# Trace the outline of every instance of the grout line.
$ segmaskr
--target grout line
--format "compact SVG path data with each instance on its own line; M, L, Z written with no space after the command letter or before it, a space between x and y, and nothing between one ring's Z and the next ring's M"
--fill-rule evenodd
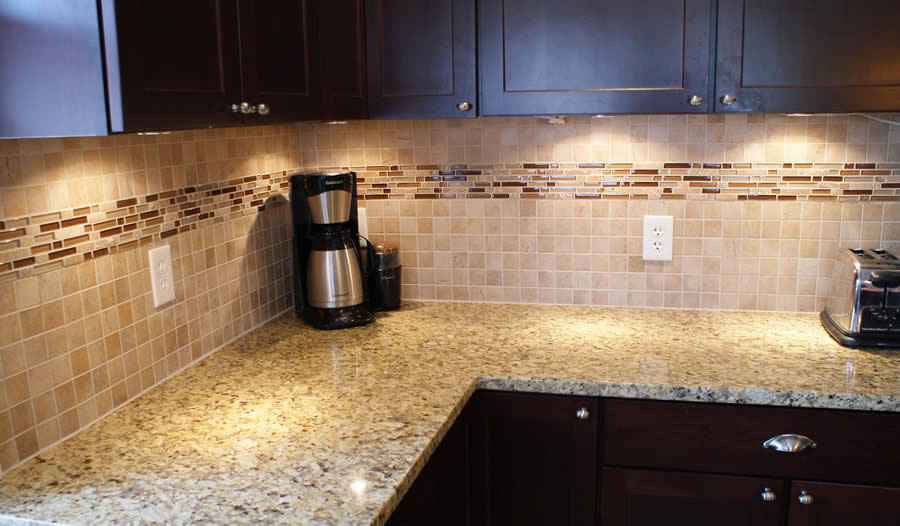
M157 381L151 386L141 391L132 398L127 400L107 413L94 419L70 434L63 437L24 459L15 464L5 471L0 470L0 481L4 474L16 469L35 457L48 452L57 445L79 434L123 408L152 390L161 386L169 380L187 369L208 358L225 347L233 343L240 338L292 310L293 303L289 307L262 321L230 339L208 353L187 364ZM81 405L87 404L98 396L111 390L111 386L100 393L96 393L88 400ZM29 431L27 430L20 434L14 436L9 440L13 441ZM78 405L74 405L70 410L77 409ZM37 424L29 429L36 429ZM272 301L277 302L277 299Z

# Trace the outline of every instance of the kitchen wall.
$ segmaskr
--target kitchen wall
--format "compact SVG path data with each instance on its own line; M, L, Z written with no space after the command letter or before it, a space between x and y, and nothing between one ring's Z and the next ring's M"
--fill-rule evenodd
M292 306L289 214L285 172L299 166L296 125L177 132L154 136L125 135L99 138L0 140L0 473L78 431L248 330ZM146 251L165 244L171 245L177 296L176 302L158 309L153 307Z
M418 299L814 312L822 309L830 283L831 256L839 246L879 246L900 251L900 128L858 116L792 117L781 115L645 115L605 118L569 117L565 125L551 125L547 119L530 117L397 121L356 121L344 125L300 124L300 161L303 168L350 167L360 175L361 205L368 207L370 237L393 241L401 246L405 297ZM674 260L668 263L641 261L642 215L672 215L675 219ZM879 119L900 120L900 115L880 114Z

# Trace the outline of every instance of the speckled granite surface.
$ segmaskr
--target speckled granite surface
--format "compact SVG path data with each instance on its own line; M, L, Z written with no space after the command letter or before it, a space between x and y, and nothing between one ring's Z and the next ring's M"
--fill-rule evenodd
M644 310L474 304L416 303L380 316L371 326L334 332L317 332L288 315L250 334L174 378L79 435L4 476L0 484L0 515L77 524L120 523L276 524L366 524L383 522L475 388L891 411L900 411L900 352L851 350L838 346L823 331L814 315Z

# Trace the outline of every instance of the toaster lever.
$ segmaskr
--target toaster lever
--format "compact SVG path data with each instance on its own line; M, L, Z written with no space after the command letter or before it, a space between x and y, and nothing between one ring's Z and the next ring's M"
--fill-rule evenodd
M887 289L888 288L895 288L900 286L900 272L885 272L881 273L871 273L871 282L874 287Z

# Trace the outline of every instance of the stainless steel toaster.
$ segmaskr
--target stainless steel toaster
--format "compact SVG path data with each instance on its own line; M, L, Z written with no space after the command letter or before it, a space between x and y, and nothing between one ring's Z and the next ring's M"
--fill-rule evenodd
M824 327L835 340L846 346L900 347L900 259L890 252L880 249L849 248L839 250L835 257L832 272L832 288L820 318Z

